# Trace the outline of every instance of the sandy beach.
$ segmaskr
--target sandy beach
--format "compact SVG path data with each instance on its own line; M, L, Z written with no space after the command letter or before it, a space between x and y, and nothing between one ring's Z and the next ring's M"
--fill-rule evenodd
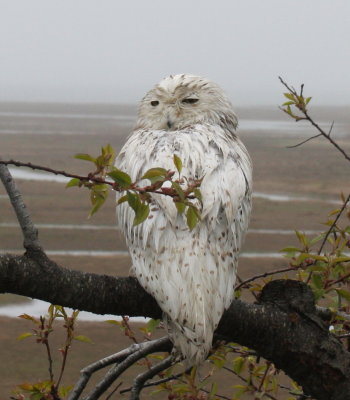
M336 208L340 193L350 191L349 169L348 162L322 137L297 148L287 148L316 133L310 127L289 122L277 107L252 107L237 110L241 120L241 138L250 152L254 167L254 188L255 194L250 227L242 253L239 268L239 277L244 279L262 272L286 265L287 261L279 256L279 249L296 244L294 230L309 230L315 233L324 229L322 222L326 221L328 213ZM30 162L61 170L82 174L89 172L88 163L73 159L75 153L98 154L101 146L109 143L116 149L120 149L134 123L136 110L135 106L99 105L25 104L4 104L0 105L0 156L4 159L12 159ZM83 189L65 189L63 182L38 181L34 176L34 180L18 179L18 183L35 224L38 224L40 238L45 249L52 253L52 258L63 266L86 271L115 275L127 275L131 262L122 236L115 228L115 204L113 194L97 215L88 220L89 206L89 193ZM1 360L9 367L1 375L0 395L9 397L9 391L16 384L43 375L46 367L41 351L36 352L28 341L19 343L14 339L21 333L29 329L28 324L15 318L0 317L1 326L0 335L6 351ZM71 371L75 371L103 354L115 351L127 343L125 338L108 327L95 323L81 322L80 328L98 344L87 349L86 344L78 344L72 358ZM0 185L0 251L23 252L21 234L4 188ZM316 116L325 128L335 119L334 134L339 144L346 150L350 150L350 119L347 108L318 108L311 114ZM16 296L0 295L0 305L24 301ZM88 352L89 356L79 357L78 351ZM11 350L15 345L18 353L14 358ZM35 356L35 368L28 367L33 360Z

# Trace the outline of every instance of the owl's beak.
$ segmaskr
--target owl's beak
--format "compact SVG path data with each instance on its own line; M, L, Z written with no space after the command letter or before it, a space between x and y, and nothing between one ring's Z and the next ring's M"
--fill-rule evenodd
M173 124L172 122L168 117L167 121L167 125L170 130Z

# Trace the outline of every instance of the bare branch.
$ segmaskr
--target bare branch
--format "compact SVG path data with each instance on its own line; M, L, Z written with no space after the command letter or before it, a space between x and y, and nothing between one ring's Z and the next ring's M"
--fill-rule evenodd
M143 385L143 388L157 386L163 383L165 383L174 380L180 380L177 378L180 378L186 371L173 375L172 375L168 377L154 381L148 383ZM132 387L128 387L120 391L119 393L122 394L129 392L132 390Z
M344 149L339 146L330 136L330 135L325 132L309 115L307 111L308 110L303 111L303 112L306 118L320 133L323 136L345 157L348 161L350 161L350 157L344 150Z
M131 346L138 346L138 348L134 351L127 357L121 362L112 367L101 381L97 384L93 390L84 400L97 400L113 383L123 372L140 359L151 353L159 351L163 351L168 348L170 341L168 337L163 337L163 338L148 342L141 343L138 345L135 344Z
M316 135L315 135L295 145L289 146L286 147L289 148L295 148L300 146L308 142L309 141L321 136L322 136L322 134L318 134Z
M153 350L155 343L158 347L159 344L166 345L170 344L168 337L149 342L138 344L133 344L127 348L117 353L100 360L88 366L81 370L81 374L79 379L71 393L68 400L77 400L85 388L87 384L93 373L110 365L116 363L120 363L126 359L131 355L145 348L152 348Z
M135 378L133 386L132 385L130 400L139 400L139 395L143 387L143 385L147 380L152 378L157 374L169 367L174 363L174 356L170 356L168 357L157 364L153 366L148 370L145 372L140 374Z
M334 221L327 232L323 240L319 250L318 253L318 255L320 255L322 251L329 236L333 230L342 214L346 208L347 205L350 201L350 193L347 198L346 198L342 207L339 211Z
M329 137L330 136L334 126L334 121L332 121L330 128L327 135Z
M330 129L328 133L325 132L312 118L308 113L306 106L308 104L304 100L303 96L303 92L304 84L301 85L301 90L299 96L294 88L289 86L280 76L279 79L281 82L293 96L300 99L301 96L302 100L294 104L302 114L303 116L301 117L293 114L289 114L288 111L282 108L282 110L288 114L298 122L300 120L306 120L310 122L322 136L326 138L349 162L350 160L350 155L347 154L344 149L339 146L331 137L330 134L333 128L334 122L332 124ZM312 138L318 137L320 135L317 135Z
M1 159L0 161L0 177L3 184L4 185L10 199L13 208L15 212L24 237L24 248L28 250L39 251L43 251L38 238L38 232L33 223L30 216L28 211L23 201L22 196L11 174L6 165L1 165Z
M273 275L290 271L296 270L298 267L293 266L291 267L287 267L270 271L257 275L254 276L244 281L241 281L237 287L235 287L235 290L237 290L251 282L256 280L257 279L262 278Z

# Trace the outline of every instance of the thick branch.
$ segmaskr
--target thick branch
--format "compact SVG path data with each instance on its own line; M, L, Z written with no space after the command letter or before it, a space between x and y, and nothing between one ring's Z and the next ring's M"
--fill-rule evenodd
M336 400L349 399L350 387L350 355L336 338L332 335L317 314L310 289L301 282L288 280L271 281L263 291L259 304L249 304L236 300L224 315L217 330L217 334L230 340L252 348L262 356L271 361L303 386L305 392L320 400ZM9 292L37 298L61 305L102 314L106 313L119 315L142 316L156 318L161 317L161 310L153 298L145 292L134 278L122 278L72 271L59 266L48 259L43 253L35 252L24 256L0 255L0 292Z
M0 178L7 192L14 210L16 214L18 221L23 233L24 241L24 246L26 249L30 248L34 250L42 250L38 239L38 234L37 230L33 224L29 214L25 205L23 201L22 196L6 165L0 165Z
M27 253L23 256L0 255L0 293L13 293L47 301L51 303L99 314L110 314L119 315L142 316L153 318L161 318L162 313L156 301L146 293L134 277L115 277L71 270L59 266L48 258L43 252Z

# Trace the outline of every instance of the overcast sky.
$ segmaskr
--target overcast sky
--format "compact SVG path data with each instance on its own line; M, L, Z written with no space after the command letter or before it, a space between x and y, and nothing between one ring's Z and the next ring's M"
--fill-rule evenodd
M163 0L0 0L0 100L111 102L135 103L161 78L172 73L188 72L207 77L222 85L236 105L280 104L282 88L277 78L279 74L295 86L305 82L306 93L314 96L318 104L350 104L350 0L338 0Z

